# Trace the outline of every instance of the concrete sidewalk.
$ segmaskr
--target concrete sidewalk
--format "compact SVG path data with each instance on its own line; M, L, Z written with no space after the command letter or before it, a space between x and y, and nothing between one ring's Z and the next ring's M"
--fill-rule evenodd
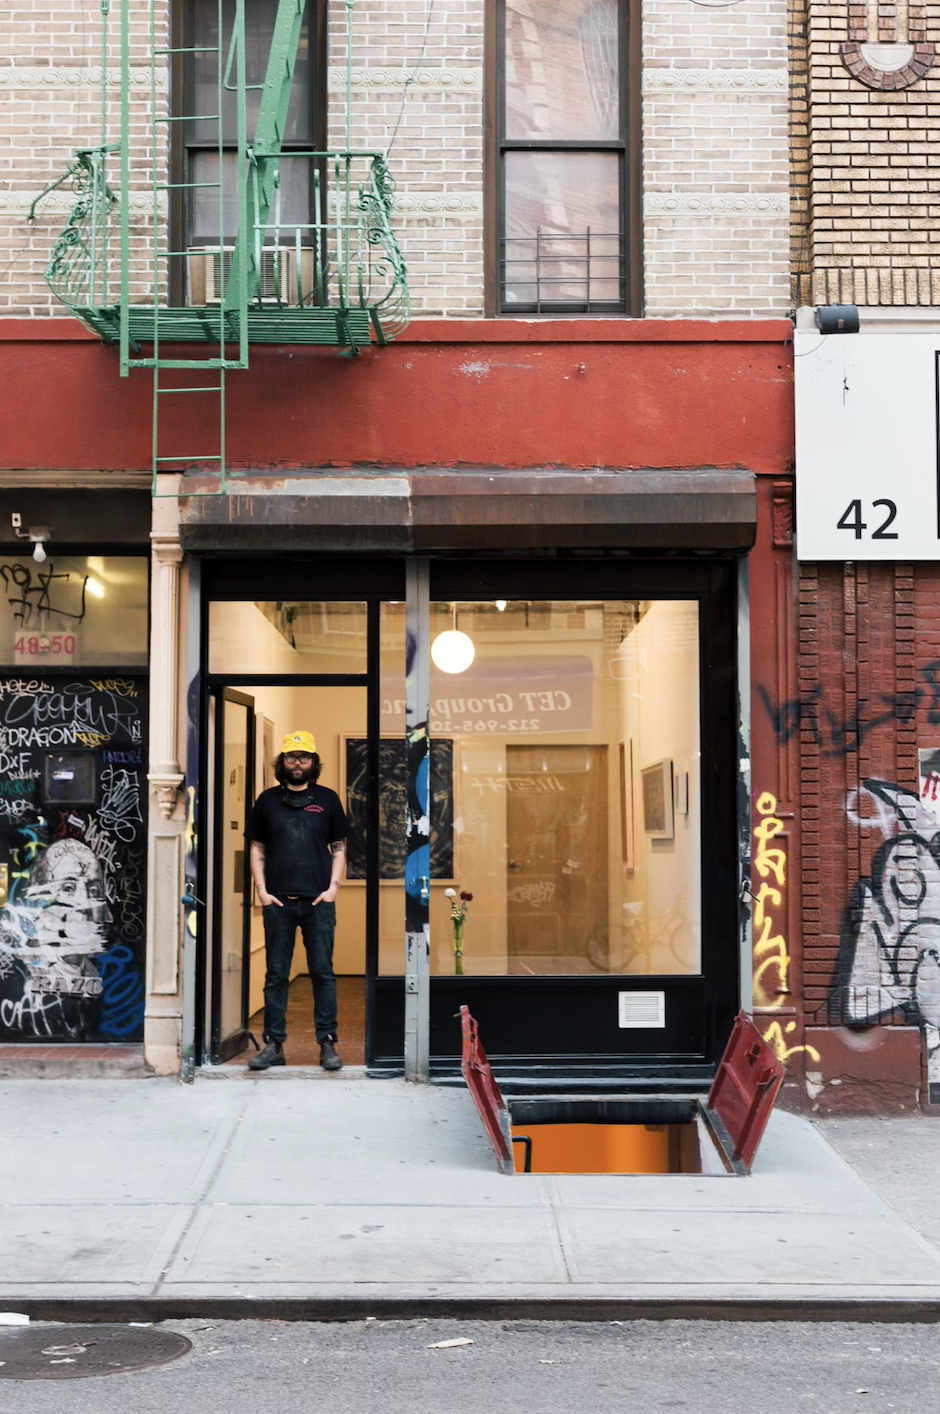
M731 1313L765 1310L859 1314L858 1302L883 1316L898 1301L907 1316L940 1319L940 1248L903 1219L808 1121L779 1111L773 1116L751 1177L500 1175L469 1096L463 1089L421 1088L347 1074L315 1080L282 1073L225 1081L201 1077L189 1088L172 1081L24 1081L0 1084L0 1306L52 1317L81 1309L132 1318L205 1312L334 1314L501 1311L571 1314L578 1310L687 1314L719 1305ZM935 1184L940 1165L940 1126L925 1120L919 1160Z

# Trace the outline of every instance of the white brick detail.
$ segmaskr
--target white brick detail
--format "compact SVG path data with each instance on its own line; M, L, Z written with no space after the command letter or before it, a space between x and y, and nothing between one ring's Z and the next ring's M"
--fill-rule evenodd
M681 192L666 193L650 192L644 196L644 217L648 219L674 216L697 217L718 217L735 219L742 216L762 216L772 220L787 220L789 216L789 201L785 193L699 193Z
M75 90L91 88L100 90L102 77L101 67L66 67L9 65L0 67L0 90ZM130 85L135 90L145 90L150 88L151 76L149 68L136 67L129 70ZM108 90L119 90L121 82L120 64L108 70ZM168 71L163 67L157 71L155 86L160 92L168 88Z
M77 197L67 184L43 198L37 209L37 216L69 215L77 203ZM27 214L39 192L0 191L0 213ZM130 193L129 204L130 211L136 214L153 213L155 205L152 191L137 190ZM162 215L166 214L168 207L168 193L159 191L156 195L156 209ZM112 215L112 225L117 221L117 206Z
M393 90L399 93L407 89L417 92L431 90L448 90L458 92L482 92L483 73L481 68L404 68L371 67L353 69L351 77L353 90ZM329 88L331 92L346 92L346 69L332 65L329 70Z
M643 75L643 92L746 92L786 93L788 84L788 75L785 67L773 68L700 69L688 68L646 68Z

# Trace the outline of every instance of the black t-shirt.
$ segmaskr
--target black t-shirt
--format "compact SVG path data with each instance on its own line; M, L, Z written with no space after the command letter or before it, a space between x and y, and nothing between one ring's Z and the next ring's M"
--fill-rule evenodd
M286 894L314 898L329 887L332 863L329 846L346 838L346 816L339 798L333 790L316 784L299 793L280 786L265 790L257 799L249 814L246 830L247 839L263 845L265 850L265 880L267 891L281 899Z

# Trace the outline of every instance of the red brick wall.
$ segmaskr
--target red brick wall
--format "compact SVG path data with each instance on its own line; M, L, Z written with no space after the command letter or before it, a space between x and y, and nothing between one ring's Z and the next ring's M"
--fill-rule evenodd
M761 699L755 707L764 730L769 726L779 755L789 760L795 741L799 741L799 786L796 804L801 856L788 881L799 892L798 939L791 940L790 990L801 1001L799 1022L787 1042L803 1047L789 1058L790 1069L802 1079L805 1097L794 1090L791 1097L821 1111L913 1109L921 1096L921 1041L916 1003L918 958L931 941L931 918L940 916L940 877L929 847L936 830L918 807L918 747L940 745L940 698L931 681L940 660L940 576L936 567L849 563L794 566L798 589L798 690L796 696Z

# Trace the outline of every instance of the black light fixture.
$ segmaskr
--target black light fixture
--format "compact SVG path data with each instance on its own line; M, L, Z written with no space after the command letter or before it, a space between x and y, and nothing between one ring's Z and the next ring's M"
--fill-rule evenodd
M820 306L815 309L815 322L820 334L853 334L859 332L860 327L859 308L854 305L833 304L826 306Z

